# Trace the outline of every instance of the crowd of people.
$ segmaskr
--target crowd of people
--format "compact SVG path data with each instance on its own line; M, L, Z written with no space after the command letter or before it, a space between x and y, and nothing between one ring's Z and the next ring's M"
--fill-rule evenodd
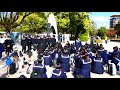
M48 66L54 68L54 69L50 78L67 78L67 77L66 73L71 72L75 79L76 78L91 78L91 72L98 74L103 74L105 71L104 67L108 67L108 73L112 75L114 70L119 71L120 63L120 49L117 47L113 47L113 52L109 52L106 50L105 49L102 44L96 44L92 42L92 39L90 44L86 43L83 45L79 38L76 39L74 43L70 44L69 41L64 45L66 46L62 46L61 42L56 42L55 36L42 36L44 37L38 36L32 37L29 35L27 36L23 36L23 38L21 41L22 50L13 52L10 56L8 52L8 56L6 62L8 66L8 74L14 74L19 70L20 73L23 68L23 67L27 65L28 66L28 70L27 68L26 73L30 75L30 78L48 78L47 73L46 75L47 70L46 66ZM18 77L19 78L28 78L23 74ZM108 62L111 60L112 65ZM112 64L113 65L114 63L115 67L113 68ZM14 43L10 46L13 47ZM91 45L92 43L92 47ZM34 59L33 57L34 55Z

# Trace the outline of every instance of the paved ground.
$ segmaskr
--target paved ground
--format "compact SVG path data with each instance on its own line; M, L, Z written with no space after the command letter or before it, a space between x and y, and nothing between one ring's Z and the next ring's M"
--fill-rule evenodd
M94 78L120 78L120 76L118 72L117 75L113 76L110 75L106 73L102 74L97 74L91 73L91 77ZM108 42L107 46L104 42L103 45L104 46L106 50L112 51L112 47L116 46L120 47L120 43L114 42ZM6 67L2 68L5 64L5 60L1 61L0 62L0 77L1 75L6 73L7 69ZM48 66L46 66L47 70L48 79L49 78L50 78L52 72L54 68L52 68ZM20 73L19 70L16 74L8 76L10 77L8 78L17 78L19 73ZM21 71L25 73L24 74L29 78L29 74L25 74L27 73L25 72L27 68L27 66ZM66 73L68 77L69 78L73 78L72 73L73 72L68 72L70 73ZM22 48L18 45L15 46L19 47L20 50ZM5 53L3 53L4 55L2 56L5 56ZM84 42L83 41L83 43L84 43ZM63 45L64 45L64 44L63 43Z

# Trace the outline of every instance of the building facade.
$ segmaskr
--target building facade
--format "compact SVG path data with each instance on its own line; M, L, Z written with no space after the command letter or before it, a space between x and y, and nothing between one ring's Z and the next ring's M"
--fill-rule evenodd
M119 23L117 22L120 21L120 15L113 15L111 16L110 17L110 28L114 28L115 25Z

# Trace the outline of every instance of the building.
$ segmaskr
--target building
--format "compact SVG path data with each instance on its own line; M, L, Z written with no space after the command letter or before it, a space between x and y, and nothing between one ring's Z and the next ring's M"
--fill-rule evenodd
M111 16L110 17L110 28L114 28L114 27L118 22L119 20L120 22L120 15L113 15Z

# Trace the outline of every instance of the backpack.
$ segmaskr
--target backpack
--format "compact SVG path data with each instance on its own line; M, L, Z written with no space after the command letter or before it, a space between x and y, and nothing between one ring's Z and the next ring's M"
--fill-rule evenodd
M30 76L30 78L42 78L42 74L40 68L38 67L33 67L33 71Z
M117 71L116 73L116 67L114 63L108 63L108 74L112 75L116 75Z
M9 74L13 74L17 72L16 65L16 63L12 62L9 67Z

